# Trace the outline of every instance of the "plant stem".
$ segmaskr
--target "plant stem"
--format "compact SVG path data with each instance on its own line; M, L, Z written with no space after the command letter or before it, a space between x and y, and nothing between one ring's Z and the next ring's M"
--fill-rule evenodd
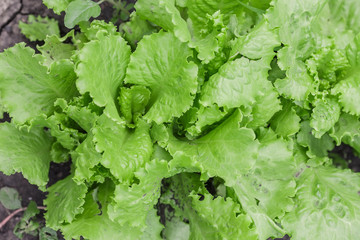
M5 226L7 222L11 220L15 215L19 213L27 210L27 207L23 208L21 208L16 210L13 212L3 220L1 221L0 225L0 229L1 229ZM41 210L45 210L45 207L41 206L36 207Z
M116 3L112 0L105 0L108 2L112 4L112 5L116 5Z

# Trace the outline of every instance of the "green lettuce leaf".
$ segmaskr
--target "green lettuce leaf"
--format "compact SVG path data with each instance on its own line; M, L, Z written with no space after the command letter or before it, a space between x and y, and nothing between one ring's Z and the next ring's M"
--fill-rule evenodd
M335 94L340 94L339 98L339 102L345 112L355 115L360 116L360 107L356 103L360 101L359 95L360 91L359 82L360 84L360 79L358 74L354 75L354 76L340 82L332 89L332 93Z
M23 175L30 183L38 185L41 190L45 190L45 186L48 180L48 175L51 159L50 152L53 141L53 138L41 128L34 127L30 129L23 127L19 128L10 123L0 123L0 169L4 174L9 175L20 171Z
M200 180L198 174L190 173L183 173L166 180L166 190L160 200L162 204L170 205L174 210L170 212L165 209L166 227L164 234L166 239L171 239L176 236L180 239L231 239L234 237L243 236L247 239L258 239L251 225L251 219L239 209L241 207L230 198L223 199L222 197L215 198L208 193L204 185ZM175 222L178 224L174 226Z
M178 39L183 42L188 42L191 38L190 33L187 27L187 25L184 19L182 19L179 11L175 5L175 0L138 0L135 5L136 13L141 17L152 22L168 31L173 32Z
M287 137L296 134L300 129L300 123L301 119L297 114L294 108L290 102L285 102L284 101L282 110L275 114L271 120L270 123L271 128L279 135L283 137Z
M154 149L151 159L154 160L164 160L169 161L173 158L172 157L165 149L161 147L157 144L154 144Z
M349 43L353 41L354 36L359 33L358 14L360 11L359 5L358 5L356 0L351 0L347 1L341 0L338 1L334 0L328 1L318 1L321 5L321 10L316 12L316 19L313 19L312 24L312 30L314 34L317 34L317 42L320 44L333 47L334 46L339 49L344 49Z
M360 5L356 0L142 0L124 5L121 0L44 0L57 14L66 11L65 23L69 28L79 24L79 31L72 30L62 38L55 23L46 19L29 17L30 24L20 24L23 32L33 39L43 39L46 43L38 48L40 55L21 43L0 54L0 115L8 111L12 123L0 124L0 170L7 174L20 172L43 191L47 183L50 162L61 163L72 160L71 175L51 186L45 204L48 208L45 216L48 226L62 231L66 240L77 239L101 240L116 239L262 239L280 238L287 234L293 239L354 239L360 234L359 175L346 170L348 163L337 154L333 146L344 144L351 146L356 156L360 154L360 74ZM112 20L131 18L119 26L99 20L88 21L100 13L100 5L105 1L114 6L116 16ZM29 230L23 220L14 233L22 239L24 231L35 234L39 225L29 218ZM135 4L136 12L130 12Z
M70 37L74 38L73 37L75 32L71 31L63 37L61 39L59 36L55 35L48 36L43 40L45 41L44 45L40 46L37 47L37 48L45 58L43 64L44 65L49 66L55 61L57 61L63 59L70 59L75 51L76 47L71 44L65 43L64 42Z
M240 111L236 110L232 115L216 128L203 137L188 142L177 140L170 132L169 136L169 140L165 143L170 154L174 156L176 152L182 152L190 158L193 163L198 162L201 167L212 176L218 176L223 178L228 184L232 184L236 181L232 176L245 173L253 167L257 154L259 144L255 139L255 135L253 130L244 127L240 128L239 123L242 118Z
M199 0L198 2L188 1L186 2L186 6L189 10L188 9L188 14L194 25L199 29L206 23L208 15L213 15L216 11L220 10L221 13L224 14L226 26L229 23L231 15L236 15L236 17L240 19L243 17L243 13L246 9L246 4L239 1L223 0L218 1L212 0L208 1L204 0Z
M66 162L70 160L69 150L63 147L61 143L57 142L55 142L52 144L51 153L50 151L51 157L53 162L58 163L62 163Z
M316 85L315 83L307 71L306 67L304 63L300 61L296 61L292 67L286 71L286 77L282 79L277 79L274 84L278 92L286 98L297 101L305 101L310 93L312 93L315 91ZM278 55L278 58L282 53L281 51ZM286 69L280 66L282 70Z
M86 138L71 154L72 159L75 166L76 166L74 175L73 179L78 183L85 181L91 182L92 178L91 177L97 172L93 169L96 165L100 163L101 159L101 154L96 151L95 145L93 141L93 136L90 132Z
M197 68L196 64L192 62L188 62L187 58L193 55L185 43L181 43L173 34L162 32L153 34L150 36L145 36L138 46L135 52L132 54L125 81L127 83L136 84L151 88L151 94L147 113L145 115L145 119L159 123L168 122L174 117L179 117L183 113L190 108L197 90Z
M146 220L146 226L147 226L143 232L140 238L142 240L146 240L150 239L157 240L161 240L163 239L161 234L164 228L163 224L160 223L160 218L157 214L157 213L156 209L151 209L148 214Z
M223 17L220 10L210 15L206 15L206 21L200 31L199 29L191 29L194 36L193 36L192 40L189 44L189 46L196 49L199 54L197 56L202 62L206 64L213 60L215 61L222 58L223 56L222 50L225 46L227 38L227 29L224 24ZM192 24L192 22L189 23L190 27L196 28ZM198 30L199 32L195 31Z
M348 59L346 57L345 50L341 49L321 48L317 53L312 54L311 58L306 60L306 64L308 69L313 76L315 80L320 81L320 86L323 88L328 89L332 84L337 82L338 80L342 78L348 68L350 67Z
M339 121L332 128L329 135L335 140L336 145L340 145L346 138L346 141L353 141L355 137L360 136L360 126L359 117L354 116L346 113L342 113L340 116Z
M0 104L0 119L3 119L4 118L4 114L5 110L3 106ZM1 95L0 98L1 100Z
M77 239L81 239L81 237L91 240L126 239L124 240L141 239L146 239L142 238L143 235L148 236L149 231L152 234L150 239L156 239L156 235L160 235L161 230L156 224L155 219L157 220L156 216L154 216L154 212L149 212L149 221L153 221L153 229L146 229L142 231L138 228L126 226L122 226L117 223L110 220L108 215L107 208L113 194L115 186L111 181L106 181L104 184L100 185L96 192L92 191L87 194L85 198L85 202L83 206L84 211L76 216L76 219L69 224L65 224L60 228L66 240Z
M325 98L323 99L319 99L315 101L313 103L315 107L313 108L311 116L310 125L313 129L313 133L316 138L321 138L321 136L332 128L339 119L340 115L340 107L337 101L333 99Z
M316 45L316 39L315 37L316 33L312 29L312 25L315 21L318 14L324 6L326 2L321 0L317 1L312 1L308 0L302 1L297 1L277 0L272 2L273 7L267 12L266 17L270 24L271 29L278 28L280 40L285 46L282 50L283 54L278 58L284 68L291 68L293 63L298 59L305 59L310 56Z
M238 176L236 183L232 186L244 210L252 219L256 227L256 231L260 239L266 239L269 237L281 237L285 234L285 230L278 226L276 219L281 217L294 206L292 198L295 194L295 183L293 176L297 169L293 158L291 149L289 147L289 143L281 139L277 139L276 135L270 130L266 130L261 134L260 145L258 155L253 167L248 173ZM276 169L276 173L274 175L274 169Z
M143 86L132 86L131 88L127 88L123 87L120 90L119 102L120 106L120 110L127 123L131 123L134 122L136 123L138 117L139 117L145 113L145 108L148 103L150 99L151 94L150 90Z
M250 61L245 58L241 58L227 63L220 68L218 73L213 75L204 85L201 92L200 102L205 106L210 106L213 104L230 108L234 108L242 106L249 106L255 103L255 97L260 94L262 85L271 84L267 79L267 74L269 67L262 61Z
M115 103L115 99L118 89L122 84L129 61L130 57L130 48L122 37L118 36L105 36L106 37L86 43L84 47L80 50L79 57L79 62L76 69L76 72L78 76L77 86L81 94L82 93L89 92L94 101L94 103L101 107L105 107L104 113L112 119L121 122ZM98 83L99 79L102 79L101 84Z
M267 125L267 123L272 117L276 113L280 110L281 110L280 100L278 98L278 93L274 90L272 85L270 84L265 84L263 87L262 91L266 93L262 94L257 95L255 98L256 103L252 106L251 113L250 121L246 124L247 127L255 129L258 127L262 127Z
M312 129L309 122L304 120L301 124L301 128L298 134L297 135L297 141L301 146L306 147L308 148L307 155L310 157L325 157L328 155L328 151L332 150L334 147L334 143L331 137L327 134L322 135L321 138L315 138L315 137L312 133Z
M238 38L234 41L233 46L230 53L230 58L233 58L240 54L250 59L259 59L265 56L270 56L274 55L274 48L281 44L278 36L276 31L270 28L269 23L264 19L259 23L246 35Z
M55 113L49 117L47 117L44 115L40 115L32 120L31 123L32 126L49 128L50 134L57 139L57 140L65 149L71 150L75 148L85 136L76 129L72 128L70 125L68 117L64 114L60 113Z
M145 165L145 167L136 172L135 175L139 180L139 184L134 184L130 186L120 184L116 186L114 194L114 201L108 206L108 212L110 219L124 226L124 224L144 229L146 226L146 220L148 213L154 209L154 205L158 202L160 195L161 182L163 178L168 177L169 173L167 161L161 160L153 160Z
M360 33L354 39L352 43L347 46L346 51L346 55L351 67L347 71L347 73L343 80L336 84L332 90L332 94L336 94L339 95L339 102L345 112L355 115L360 116L360 107L355 103L360 100L358 98L360 91L359 85L360 79L359 75L360 57L359 59L360 53Z
M119 37L120 33L117 31L117 27L114 24L110 22L108 23L102 20L95 20L90 23L90 27L86 24L85 24L81 26L81 30L89 41L94 40L98 40L105 36L118 35Z
M270 81L267 80L268 72L270 68L269 63L267 59L263 59L256 61L250 61L245 58L240 58L225 64L221 67L218 73L210 77L209 81L204 84L201 94L200 101L204 106L211 106L213 103L220 107L234 108L243 106L246 107L253 108L254 119L251 125L254 126L258 126L267 122L276 112L280 110L280 101L277 99L278 95L274 89Z
M214 198L211 194L198 195L193 192L189 195L192 199L192 207L194 211L199 213L202 221L207 222L214 228L216 229L215 234L211 239L227 239L238 238L240 235L242 238L255 240L259 238L258 237L253 228L251 228L252 221L250 217L242 212L240 209L240 205L236 203L230 198L225 199L221 197ZM200 239L203 236L199 235Z
M56 36L60 37L60 31L58 23L55 19L51 19L47 17L42 18L44 17L39 16L35 17L34 15L29 15L28 19L28 23L20 22L19 23L19 27L21 31L21 33L25 35L30 41L41 41L45 40L47 36L55 35Z
M189 240L190 236L190 229L189 224L186 223L181 220L180 218L176 217L172 217L171 219L166 222L166 227L162 233L163 237L163 238L168 239L187 240Z
M53 9L54 12L59 15L61 14L61 12L65 11L70 3L71 2L75 0L43 0L43 2L48 8Z
M227 47L229 41L234 34L237 37L248 32L254 23L256 21L261 18L263 11L251 6L253 4L248 1L240 1L222 0L218 1L214 0L200 0L198 1L187 1L186 3L188 19L187 20L190 31L192 35L192 40L189 44L198 51L198 58L205 63L216 60L222 54L222 50Z
M192 207L192 199L190 195L193 190L197 192L202 191L206 192L204 184L200 181L200 177L198 174L190 173L181 173L169 179L165 180L165 186L169 186L161 196L160 202L165 205L171 206L174 212L170 212L165 207L166 225L169 223L172 224L177 223L181 226L179 230L171 229L164 231L168 240L171 236L178 235L181 230L185 235L182 237L189 236L183 239L198 239L202 238L211 239L215 239L219 236L217 233L217 229L210 224L206 219L201 218ZM186 223L183 223L185 219Z
M278 28L280 40L285 46L278 51L278 63L281 69L286 71L287 78L276 80L275 85L279 92L288 98L300 101L304 101L310 92L314 91L315 85L312 79L306 70L306 66L301 60L308 58L314 50L317 45L316 41L317 39L316 33L312 28L316 21L316 17L326 3L325 1L312 1L308 0L300 2L296 1L277 0L273 2L273 8L267 12L266 16L270 24L271 28Z
M292 179L295 172L295 163L291 164L293 158L287 142L282 140L277 140L276 135L270 132L268 135L272 136L267 143L264 139L262 145L256 140L252 130L245 128L240 128L239 125L241 118L240 112L237 111L219 126L206 135L200 138L189 142L177 140L170 134L166 137L162 137L159 142L164 142L167 148L174 158L170 163L171 168L180 169L187 169L187 171L194 171L208 172L209 176L217 176L223 178L227 186L234 187L236 195L239 199L242 206L254 221L258 233L261 239L273 236L280 236L285 233L272 219L283 216L285 212L293 206L291 198L295 193L295 183ZM278 175L273 175L273 169L280 169ZM157 133L163 135L158 128ZM277 205L278 201L283 204ZM260 201L259 206L256 200Z
M57 98L62 98L69 99L76 95L77 91L75 87L75 80L76 76L73 69L73 64L67 60L56 62L50 66L49 73L47 68L39 64L44 58L36 53L31 48L25 47L25 43L20 43L0 54L0 90L2 103L9 113L15 122L22 123L42 113L51 114L54 108L54 103Z
M65 12L66 12L64 20L64 23L67 28L72 28L76 25L83 21L87 21L92 17L96 18L100 15L101 11L99 4L93 1L89 0L74 0L76 1L71 1L68 5Z
M145 35L149 35L153 33L157 32L157 29L151 24L137 15L134 11L130 16L130 20L127 22L120 25L120 29L124 32L124 39L128 41L132 48L135 49L137 45L137 44Z
M80 127L88 133L90 133L97 120L99 116L98 115L99 113L95 111L98 110L92 103L85 99L88 97L79 97L81 98L74 99L69 103L64 99L59 99L58 98L54 105L60 107L63 113L67 115L68 120L69 118L75 121L78 125Z
M294 240L317 238L315 239L356 239L359 234L360 216L359 218L360 209L359 198L360 180L360 176L347 170L342 170L329 167L320 167L316 168L307 168L300 176L297 184L296 207L286 214L281 223L289 232Z
M337 1L335 0L330 0L328 4L330 8L332 17L334 22L340 22L345 24L346 25L346 29L350 29L355 33L359 33L360 31L360 8L357 1L355 0L341 0Z
M94 135L94 141L96 145L96 150L103 154L101 161L102 165L110 169L110 172L118 179L122 182L132 182L132 178L134 177L134 172L141 168L150 160L153 149L153 145L150 136L149 130L150 126L145 121L140 121L134 131L129 129L125 125L117 123L103 115L98 121L97 124L92 131Z
M201 104L199 108L197 108L193 107L186 112L181 119L182 123L185 127L187 132L193 137L199 136L200 134L204 132L222 119L228 114L228 110L220 109L218 106L214 105L207 107L203 107Z
M46 190L50 193L44 201L47 211L45 214L46 224L50 227L54 229L58 229L64 223L71 223L74 219L76 214L82 213L84 209L82 207L85 201L84 200L87 190L87 186L83 183L79 185L72 180L72 176L70 175L64 179L57 182Z

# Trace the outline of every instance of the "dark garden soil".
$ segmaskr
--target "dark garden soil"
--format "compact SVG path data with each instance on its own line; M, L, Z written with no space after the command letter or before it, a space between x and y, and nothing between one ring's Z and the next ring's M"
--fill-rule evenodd
M41 44L41 42L29 42L20 32L18 25L18 21L26 21L29 14L48 16L59 20L62 35L66 33L68 30L63 24L63 15L61 16L56 15L42 4L42 0L0 0L0 52L7 48L12 46L16 43L21 42L25 42L34 49L37 44ZM40 206L44 205L42 202L45 197L45 193L39 191L36 186L29 184L27 180L23 178L21 174L15 174L11 176L5 176L0 171L0 188L5 187L5 186L17 189L22 199L22 203L23 207L27 206L31 200L35 201ZM351 148L347 146L339 146L332 152L341 156L348 161L349 167L356 171L360 171L360 159L355 156ZM57 181L64 178L69 174L70 168L70 163L63 164L51 164L49 176L50 180L49 185L51 185ZM12 232L16 224L22 216L18 214L7 223L3 229L0 229L0 240L15 240L17 239ZM101 16L99 18L107 21L111 20L112 10L111 6L105 3L101 5L103 9ZM11 213L0 204L0 221L9 215ZM38 238L27 235L22 239L29 240L34 240ZM9 116L5 114L4 119L0 119L0 122L10 121ZM282 240L286 240L290 239L287 235Z

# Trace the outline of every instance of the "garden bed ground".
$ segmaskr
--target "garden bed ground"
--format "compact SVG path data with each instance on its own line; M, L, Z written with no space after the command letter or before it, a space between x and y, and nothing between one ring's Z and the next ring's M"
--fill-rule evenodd
M37 44L41 44L41 42L29 42L20 32L18 25L18 21L26 21L29 14L48 16L59 20L62 34L66 33L67 31L62 22L64 16L58 16L48 9L42 4L42 0L1 0L0 7L0 52L7 48L12 46L16 43L24 41L30 46L34 48ZM21 174L15 174L11 176L6 176L0 173L0 188L5 186L17 189L22 199L22 205L25 206L33 199L40 207L45 196L45 193L39 191L37 187L28 183L28 181L23 178ZM336 148L333 152L345 158L349 163L349 167L356 171L360 171L360 159L353 154L352 149L346 146L341 146ZM51 165L49 176L50 180L49 185L67 176L70 168L69 163L65 164L55 164ZM13 240L17 239L12 232L21 215L19 214L9 222L7 224L4 228L0 230L0 239L9 240ZM111 19L112 8L108 5L104 4L103 6L104 10L99 18L107 20ZM11 213L0 204L0 221ZM37 239L37 237L27 236L23 239L30 240ZM9 116L5 115L4 119L1 119L0 122L9 121ZM288 237L283 239L289 239Z

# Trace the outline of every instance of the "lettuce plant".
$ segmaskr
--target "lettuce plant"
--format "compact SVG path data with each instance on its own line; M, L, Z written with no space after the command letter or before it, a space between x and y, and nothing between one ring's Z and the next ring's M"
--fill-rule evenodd
M79 24L80 31L72 31L61 37L56 25L48 19L32 18L20 27L29 38L44 40L44 44L38 47L39 53L21 43L0 53L0 109L11 114L11 123L0 124L0 170L7 175L19 171L31 182L47 193L45 218L47 226L62 232L66 239L229 239L264 239L289 235L293 240L316 239L357 239L360 235L360 175L334 164L335 158L330 152L336 145L347 144L360 153L360 4L358 0L175 0L138 0L129 20L116 28L113 24L95 20L90 23L87 19L100 15L99 3L88 0L43 0L56 14L66 10L65 23L69 28ZM71 161L71 175L51 186L47 185L50 162L60 163Z

